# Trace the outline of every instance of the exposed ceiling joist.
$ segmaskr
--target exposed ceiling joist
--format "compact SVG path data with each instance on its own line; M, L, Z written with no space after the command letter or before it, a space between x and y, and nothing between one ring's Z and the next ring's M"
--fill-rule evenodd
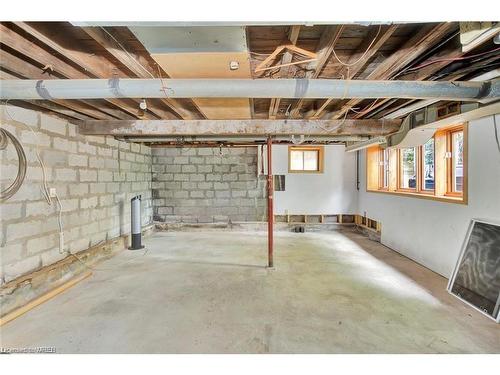
M375 54L397 29L399 25L381 26L377 29L373 29L357 49L350 57L346 63L346 72L345 79L351 79L359 73L365 65ZM329 97L314 114L311 118L320 118L323 112L333 99Z
M10 54L4 50L0 50L0 75L1 79L23 79L30 77L45 80L49 74L34 66L29 64L19 58ZM97 107L96 103L89 103L89 101L80 101L59 99L51 101L67 108L86 115L96 119L108 119L112 118L121 119L131 119L134 118L121 111L104 106L100 103ZM78 118L77 116L73 116L74 118Z
M438 42L445 36L451 32L456 26L451 23L444 22L433 26L423 27L414 37L409 39L403 46L382 62L367 76L366 80L388 80L416 58ZM339 118L343 117L345 113L362 101L359 99L352 99L347 102L340 111L339 111L331 118Z
M111 34L103 28L95 27L83 27L82 29L105 49L109 53L130 70L134 74L139 78L159 78L159 73L163 77L164 72L155 71L146 59L139 55L133 54L124 48L125 42L117 39L118 37ZM182 102L178 100L170 98L163 98L160 100L169 107L183 119L199 119L203 117L200 114L193 112L186 108Z
M338 26L327 26L324 32L322 33L317 51L318 59L310 64L305 78L317 78L326 64L330 56L344 29L344 25L340 25ZM292 118L297 118L300 114L300 110L305 100L300 98L294 106L290 113Z
M97 55L89 56L89 53L77 52L70 48L71 43L61 44L57 41L46 36L26 23L21 22L14 24L25 32L32 38L45 45L59 54L62 58L57 57L56 54L51 53L38 45L26 39L3 24L0 24L1 43L18 52L43 66L52 66L55 72L64 78L73 79L83 79L91 77L108 78L113 75L105 68L111 66L110 62L102 57ZM138 114L138 103L131 100L107 99L108 102L136 118L140 117ZM143 118L151 119L155 119L160 116L155 116L152 112L146 111ZM68 60L81 69L81 71L72 65L67 63L64 59Z
M272 98L270 103L269 112L269 119L275 119L279 110L280 103L282 98ZM297 43L300 32L301 25L293 25L290 29L288 36L290 43L294 45ZM281 64L287 64L291 62L293 57L292 53L286 51L282 57ZM283 78L289 77L290 70L290 66L282 66L279 72L279 76Z
M158 120L154 121L140 120L125 121L111 120L97 121L91 120L80 123L80 133L88 135L140 136L208 136L219 135L223 136L264 135L324 135L386 135L397 131L402 120L293 120Z

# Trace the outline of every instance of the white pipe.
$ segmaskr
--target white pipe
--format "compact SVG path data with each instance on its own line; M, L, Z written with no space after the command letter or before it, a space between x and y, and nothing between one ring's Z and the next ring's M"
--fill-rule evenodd
M500 82L491 82L399 81L343 80L317 79L170 79L166 80L156 79L117 79L67 79L45 80L0 80L0 99L6 100L65 99L149 98L272 98L331 98L338 99L350 98L363 99L390 98L454 100L467 101L482 101L500 98Z

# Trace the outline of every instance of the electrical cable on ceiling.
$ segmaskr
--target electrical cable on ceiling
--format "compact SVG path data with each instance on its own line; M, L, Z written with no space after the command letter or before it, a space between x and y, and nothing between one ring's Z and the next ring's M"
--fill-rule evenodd
M364 59L366 55L375 42L379 35L381 30L382 25L379 25L379 28L375 36L363 54L355 61L351 63L347 63L340 60L340 59L336 53L334 48L332 48L332 53L336 60L342 65L347 67L351 67L354 66Z
M447 62L466 60L477 57L496 52L500 50L500 46L498 48L473 55L467 56L461 56L432 60L427 62L408 69L404 72L412 72L416 70L418 70L435 63L442 62Z
M135 57L131 55L117 39L109 32L103 27L101 26L100 28L110 37L114 40L123 51L124 52L126 53L128 57L135 61L147 74L153 78L155 78L153 74L138 61Z

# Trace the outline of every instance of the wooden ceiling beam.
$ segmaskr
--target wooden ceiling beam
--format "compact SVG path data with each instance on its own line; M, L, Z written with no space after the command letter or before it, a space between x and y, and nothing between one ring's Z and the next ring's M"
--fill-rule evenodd
M431 47L440 41L457 26L452 23L445 22L435 25L429 25L422 27L418 33L407 41L404 45L379 64L366 78L368 80L389 80L402 69L408 65ZM344 114L363 100L357 99L351 99L345 104L341 110L334 114L332 118L337 119L345 116Z
M422 64L436 60L441 60L439 61L425 66L421 69L404 74L398 75L397 79L418 81L432 79L433 75L452 63L454 58L459 58L465 55L467 53L462 51L462 47L458 42L456 45L428 58L421 63ZM367 113L357 114L353 118L360 118L367 114L370 116L380 112L384 108L378 109L383 105L389 101L389 99L379 100ZM467 72L463 73L459 72L453 72L446 76L446 80L458 80L467 74ZM499 57L496 55L486 59L482 63L496 61Z
M154 69L150 64L148 60L139 54L132 53L125 49L125 41L121 40L104 29L99 27L81 27L85 32L98 43L110 54L115 58L129 70L138 78L159 78L159 72ZM189 109L179 100L171 98L165 98L160 101L165 104L181 118L186 119L199 119L204 117L198 113L194 112ZM167 79L169 77L162 71L160 71L163 78Z
M87 121L80 124L80 133L90 135L141 136L263 136L273 135L277 136L290 135L321 135L325 136L334 135L386 135L398 131L402 120L287 120L158 120L154 121L140 120L123 121L119 120Z
M53 103L62 107L66 108L75 112L74 118L81 119L99 119L103 120L108 119L114 119L114 117L108 115L100 111L96 108L85 103L81 101L73 100L53 99L55 100L47 101L30 101L30 103L39 103L43 107L45 102L48 103L48 108L52 105L49 103ZM27 77L19 77L4 70L3 63L4 65L4 57L9 54L4 51L0 49L0 79L21 79ZM19 75L19 65L14 66L16 70L14 73ZM77 116L82 113L85 117L84 118ZM43 71L39 71L38 75L43 75ZM69 115L66 111L63 115Z
M269 119L275 119L279 110L280 103L282 98L272 98L269 109ZM293 25L290 29L288 36L288 38L291 44L294 45L297 43L300 31L301 25ZM287 50L282 57L281 64L287 64L291 62L293 55ZM285 78L289 76L290 70L290 66L283 66L279 72L279 76Z
M25 79L38 79L42 80L53 79L58 79L58 77L50 74L50 71L45 71L18 57L9 53L4 49L0 49L0 70L7 73L11 73L9 78L4 74L2 79L14 79L18 78ZM88 100L81 100L77 101L71 100L60 100L57 102L68 104L65 106L69 108L71 103L85 103L89 108L102 113L101 114L105 114L112 118L127 120L136 118L112 106L109 106L104 100L96 100L92 101ZM100 118L100 116L92 116L96 118Z
M53 104L50 107L50 102L41 102L13 100L8 102L10 106L11 105L48 114L49 115L54 116L73 123L79 123L86 120L85 118L73 111L70 111L65 108L59 107ZM44 104L49 103L49 106Z
M345 67L346 73L344 76L345 79L351 79L359 73L370 59L374 56L383 45L393 34L399 26L394 24L392 25L382 25L378 28L373 28L357 49L349 58L346 63L349 67ZM312 118L320 118L323 112L333 99L326 99L319 109L313 114Z
M318 47L316 52L318 56L318 59L309 64L306 74L306 78L317 78L330 58L330 56L344 29L344 25L337 25L333 26L327 26L322 34L320 38ZM303 99L299 99L292 109L290 114L292 118L297 118L300 114L300 110L305 100Z
M51 67L56 73L64 78L76 79L81 78L111 78L108 76L100 76L101 71L99 71L95 67L105 63L98 56L94 56L95 63L91 65L87 64L80 54L75 56L72 50L55 42L24 22L14 23L19 28L30 35L30 37L45 45L76 65L81 69L85 71L85 73L69 64L67 62L53 54L7 27L4 23L0 23L0 32L1 38L0 42L4 45L36 62L41 66ZM105 100L134 117L139 119L138 112L138 103L134 100L112 99ZM158 117L147 111L144 117L151 119L155 119ZM107 66L111 63L106 59L105 65Z

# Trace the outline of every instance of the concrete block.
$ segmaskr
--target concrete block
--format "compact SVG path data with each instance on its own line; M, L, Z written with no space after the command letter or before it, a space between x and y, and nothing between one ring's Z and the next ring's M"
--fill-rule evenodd
M95 208L97 206L98 202L98 198L95 196L92 197L80 199L80 208L83 209Z
M210 156L214 155L214 148L198 148L197 150L197 154L201 156Z
M229 188L229 183L223 182L214 182L214 190L228 190Z
M213 189L213 183L211 182L198 182L197 186L199 190L200 189L204 190Z
M175 157L173 162L177 165L182 164L188 164L189 160L190 159L186 156L178 156L176 157Z
M107 170L99 170L98 173L98 181L101 182L108 182L113 181L113 172L111 172Z
M55 170L56 174L56 180L61 181L77 181L77 174L75 169L64 168L60 168Z
M207 174L205 178L207 182L208 181L221 181L222 177L220 174Z
M2 118L6 119L8 121L14 121L26 124L36 129L38 127L39 117L39 113L35 111L26 109L20 107L9 105L4 105L3 108ZM42 116L47 117L46 114Z
M190 177L190 181L197 182L205 181L205 175L203 174L191 174Z
M89 167L92 168L98 168L100 169L105 167L105 160L104 158L96 157L89 157Z
M40 236L36 238L28 240L26 246L28 255L38 254L59 244L58 235L51 234L44 236ZM55 240L57 236L57 241Z
M215 192L215 196L218 198L229 198L231 194L230 195L230 191L226 190L220 190L222 191L217 191Z
M189 195L187 191L175 191L174 194L174 198L188 198L188 194Z
M190 197L193 198L204 198L205 195L203 191L191 191L190 193Z
M70 153L76 153L77 151L77 144L75 141L71 141L65 138L55 137L52 142L52 146L54 149L64 151Z
M165 165L165 172L168 173L180 173L181 171L181 166L179 165Z
M23 214L22 210L23 206L22 203L13 203L3 202L0 206L0 216L3 222L10 220L21 218Z
M5 265L3 269L4 273L4 279L6 283L14 279L31 271L38 269L41 265L41 261L39 255L34 255L36 256L27 257L17 262L11 264Z
M182 173L196 173L197 171L197 170L196 166L187 164L189 165L182 165L182 170L181 168Z
M51 137L46 134L40 132L35 130L32 132L28 130L23 130L22 132L21 130L20 140L23 145L37 145L41 147L50 147L51 143Z
M78 166L87 167L88 165L88 156L84 155L76 154L72 154L68 155L68 162L69 166Z
M62 120L54 117L45 115L41 115L40 118L40 125L41 129L49 132L56 133L62 135L66 135L67 133L67 121Z
M190 177L190 175L188 174L174 174L174 181L189 181Z
M29 222L13 223L7 225L6 240L7 242L11 242L22 238L29 237L41 232L42 222L38 221L27 221Z
M222 180L225 181L237 181L238 179L238 174L234 173L228 173L230 174L226 174L222 175Z
M79 173L79 177L81 182L92 181L97 181L97 171L95 170L80 170Z
M25 215L26 217L37 216L41 215L45 216L53 214L55 212L53 206L48 204L45 200L41 201L31 202L26 202L26 206Z
M198 173L209 173L213 172L213 166L211 165L197 165L197 169Z

